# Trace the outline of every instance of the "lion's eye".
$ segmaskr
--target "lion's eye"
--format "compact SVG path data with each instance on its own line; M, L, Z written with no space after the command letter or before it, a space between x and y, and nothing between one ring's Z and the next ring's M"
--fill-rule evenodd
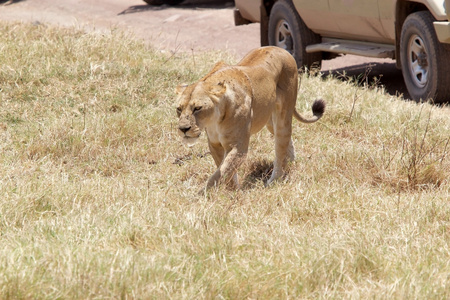
M199 112L202 108L200 105L199 107L195 107L193 110L193 113L195 113Z
M182 108L180 107L179 106L176 110L176 111L178 115L179 116L180 116L182 112Z

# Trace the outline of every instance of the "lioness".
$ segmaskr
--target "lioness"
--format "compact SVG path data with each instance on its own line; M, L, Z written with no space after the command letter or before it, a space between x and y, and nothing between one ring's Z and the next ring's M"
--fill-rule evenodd
M275 138L275 156L273 173L267 183L269 185L284 174L284 168L288 160L294 160L294 149L291 138L292 128L292 116L303 123L310 123L315 122L321 118L325 109L325 101L316 99L312 107L313 117L309 119L302 117L295 109L298 87L298 72L295 60L287 51L277 47L263 47L250 51L236 66L229 66L222 62L216 64L210 72L196 83L176 87L179 95L177 113L179 118L178 129L183 141L189 145L194 144L205 128L210 151L218 169L207 181L206 190L223 182L234 188L239 186L236 171L245 158L248 150L250 136L261 130L265 125Z

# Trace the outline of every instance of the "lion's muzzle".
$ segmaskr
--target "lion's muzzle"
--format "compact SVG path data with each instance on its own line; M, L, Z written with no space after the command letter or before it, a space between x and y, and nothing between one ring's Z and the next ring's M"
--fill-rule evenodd
M185 136L186 134L191 128L191 126L187 125L181 125L180 124L179 129Z
M193 128L190 124L189 122L184 122L180 121L178 128L178 132L184 144L190 146L194 145L197 141L199 137L201 132L195 127Z

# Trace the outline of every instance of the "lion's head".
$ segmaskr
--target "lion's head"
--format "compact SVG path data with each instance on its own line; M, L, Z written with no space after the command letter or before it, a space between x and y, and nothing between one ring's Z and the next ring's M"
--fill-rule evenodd
M178 86L176 91L179 95L178 99L177 114L179 118L178 128L178 132L184 143L190 146L195 144L201 133L211 122L217 114L216 106L225 92L226 88L224 83L212 84L204 81L200 81L191 85L182 85Z

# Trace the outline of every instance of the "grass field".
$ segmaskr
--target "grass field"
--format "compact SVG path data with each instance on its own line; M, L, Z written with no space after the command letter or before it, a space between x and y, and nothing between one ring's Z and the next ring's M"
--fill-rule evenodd
M369 299L450 299L450 108L419 104L388 95L371 77L363 84L350 80L303 75L297 109L308 114L313 100L320 95L328 104L326 114L318 123L307 125L294 122L293 138L298 159L290 165L287 179L265 189L263 180L274 156L273 141L266 129L252 138L248 159L238 172L244 187L236 193L220 187L205 198L196 195L215 168L204 138L194 148L184 148L178 138L173 89L180 83L189 83L201 77L218 59L233 63L235 59L223 53L160 53L124 34L88 34L75 30L0 22L0 299Z

